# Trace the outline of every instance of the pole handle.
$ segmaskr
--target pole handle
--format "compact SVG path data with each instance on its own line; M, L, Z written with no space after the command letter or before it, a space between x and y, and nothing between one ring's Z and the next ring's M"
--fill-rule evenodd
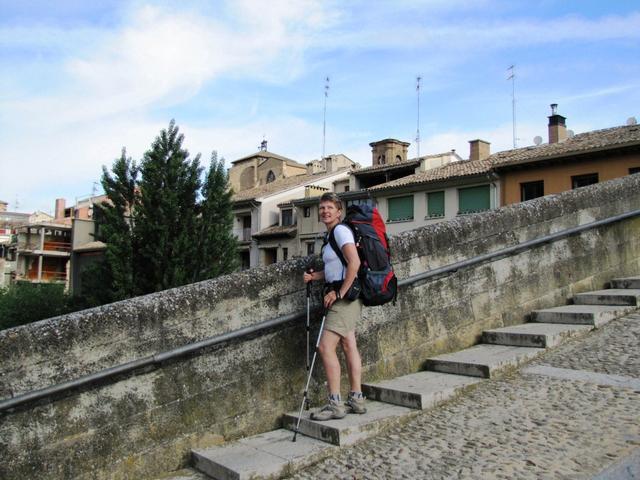
M311 285L312 281L308 281L306 285L306 291L307 297L310 297L311 291ZM309 266L306 270L306 273L310 274L313 273L314 269L313 268Z

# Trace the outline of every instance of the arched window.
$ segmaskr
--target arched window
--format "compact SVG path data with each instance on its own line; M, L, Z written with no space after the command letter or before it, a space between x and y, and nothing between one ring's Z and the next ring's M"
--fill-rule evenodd
M396 163L400 163L402 160L401 156L400 155L396 155L395 159Z
M378 164L380 165L384 165L385 163L385 155L380 155L378 158Z
M275 175L272 170L270 170L267 175L266 180L267 183L270 183L276 180L276 179Z

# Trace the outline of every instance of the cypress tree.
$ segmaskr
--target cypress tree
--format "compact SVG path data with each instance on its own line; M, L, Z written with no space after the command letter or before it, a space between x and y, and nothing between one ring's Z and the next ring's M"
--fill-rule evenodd
M217 153L215 150L211 156L211 161L202 190L201 214L198 219L199 224L198 249L198 268L194 270L194 281L212 278L234 271L238 267L237 238L233 235L232 192L228 183L228 174L225 168L224 159L218 160Z
M82 292L73 299L76 307L88 307L166 289L228 273L238 268L237 241L233 234L232 195L223 159L219 160L215 151L203 185L200 179L202 172L199 153L193 160L189 160L189 152L182 148L184 138L172 119L167 129L160 132L138 166L128 157L124 148L119 159L114 161L111 172L104 166L101 182L108 200L95 208L95 218L98 228L95 237L107 245L103 259L89 266L82 274ZM201 191L202 199L198 202Z
M135 210L137 180L139 169L135 162L125 155L127 150L123 147L120 158L114 161L111 175L104 165L101 183L108 200L95 206L94 214L98 227L95 238L107 244L103 261L93 266L83 276L83 296L94 297L88 304L103 303L128 298L134 295L136 290L134 266L136 246L133 228L134 221L132 214ZM101 283L99 287L92 279Z
M139 247L135 265L140 293L148 293L182 285L191 281L193 277L193 265L196 265L197 245L193 240L197 226L197 202L199 190L201 186L200 176L202 170L199 163L200 154L190 161L188 150L181 148L185 136L181 134L173 119L167 129L162 131L152 144L151 149L146 152L140 166L141 177L135 220L135 234Z

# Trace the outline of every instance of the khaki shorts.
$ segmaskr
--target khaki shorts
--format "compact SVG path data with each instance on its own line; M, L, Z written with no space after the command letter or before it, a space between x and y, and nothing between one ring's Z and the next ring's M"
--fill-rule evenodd
M361 319L363 303L361 299L357 299L353 301L348 301L343 299L335 302L332 306L327 314L325 321L325 329L344 337L350 332L355 330L357 322Z

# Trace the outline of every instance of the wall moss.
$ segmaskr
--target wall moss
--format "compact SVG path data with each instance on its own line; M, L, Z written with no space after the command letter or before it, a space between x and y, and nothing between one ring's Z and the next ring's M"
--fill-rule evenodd
M277 428L281 413L297 409L305 378L304 356L306 335L303 322L298 321L242 341L237 341L113 381L104 381L60 397L7 412L0 417L0 479L145 479L185 465L191 448ZM372 381L417 371L428 356L467 347L476 342L483 329L524 322L532 309L560 305L577 292L604 287L609 278L640 272L640 218L587 231L583 234L401 289L398 304L366 309L359 331L366 380ZM0 332L0 395L4 398L63 381L275 317L306 310L306 295L301 280L306 258L236 274ZM640 178L628 177L406 232L393 238L392 246L397 274L401 278L601 218L640 208ZM324 374L319 366L310 388L316 405L324 394Z

